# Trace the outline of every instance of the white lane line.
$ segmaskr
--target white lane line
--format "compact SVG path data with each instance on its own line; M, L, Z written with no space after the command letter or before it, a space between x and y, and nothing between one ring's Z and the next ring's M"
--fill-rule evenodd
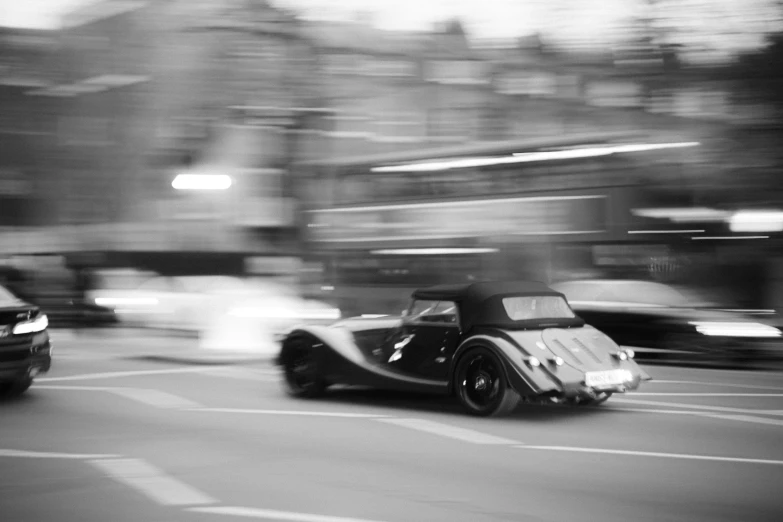
M65 391L91 391L112 392L119 387L95 386L65 385L43 385L37 384L37 379L33 386L36 389L46 390Z
M215 377L226 378L240 380L268 382L275 382L279 381L278 376L274 376L270 374L260 372L255 370L244 368L211 368L203 370L203 374Z
M749 384L723 383L710 382L692 381L664 380L654 380L643 383L645 386L653 384L681 384L705 386L716 387L724 387L744 389L758 389L774 391L783 391L783 387L762 386Z
M118 455L84 454L45 452L40 452L19 450L7 449L0 449L0 458L4 457L13 458L57 459L83 460L100 459L106 459L119 458Z
M631 456L661 458L726 462L779 465L783 465L783 460L761 459L757 459L734 457L727 457L668 453L635 451L594 448L559 446L544 446L520 445L515 447L520 449L550 451L622 455Z
M203 373L205 369L196 367L185 367L181 368L154 370L147 370L97 373L75 375L62 377L49 377L35 379L39 382L59 382L108 379L152 375L160 375L186 373Z
M137 459L100 459L90 461L91 464L102 471L108 476L136 490L164 506L191 506L215 504L218 502L204 493L168 475L145 461Z
M186 411L213 413L252 414L261 415L275 415L306 416L336 417L345 418L361 418L382 419L389 416L374 414L366 414L362 413L314 411L284 410L239 409L237 408L190 408Z
M630 404L648 406L659 406L671 408L680 408L685 409L746 414L783 415L783 411L779 410L761 410L742 408L723 407L719 406L698 405L692 404L657 401L637 400L616 398L611 401L615 403Z
M773 419L748 415L736 415L712 413L703 411L671 410L646 409L640 408L613 408L609 411L657 414L662 414L685 415L736 421L772 425L779 426L783 426L783 420Z
M65 391L95 391L111 393L119 396L145 404L165 409L191 409L200 407L199 403L190 400L182 397L158 390L150 389L119 387L89 386L65 385L36 385L34 389Z
M717 418L719 419L736 421L778 426L783 426L783 420L751 416L752 415L739 415L717 414L706 414L707 417Z
M148 405L165 409L185 409L198 408L200 405L194 401L165 392L159 390L135 388L117 388L109 391L114 394Z
M218 515L224 515L269 520L303 522L379 522L371 520L343 517L301 513L252 508L220 506L222 507L189 508L188 511Z
M379 421L415 430L475 444L490 445L505 445L520 444L516 441L483 433L482 432L418 418L389 418L385 419L378 419Z
M664 392L660 393L654 392L633 392L628 394L628 396L659 396L682 397L779 397L783 397L783 393L695 393L685 392L681 393L677 392Z

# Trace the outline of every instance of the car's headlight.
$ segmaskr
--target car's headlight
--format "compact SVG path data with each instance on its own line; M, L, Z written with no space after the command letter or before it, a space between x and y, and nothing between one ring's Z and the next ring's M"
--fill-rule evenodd
M781 337L781 331L774 327L758 323L728 322L690 322L689 324L693 325L699 333L709 336L738 337L772 338L777 337Z
M48 317L44 314L42 314L32 320L16 324L11 332L15 335L20 335L40 332L44 330L48 327Z

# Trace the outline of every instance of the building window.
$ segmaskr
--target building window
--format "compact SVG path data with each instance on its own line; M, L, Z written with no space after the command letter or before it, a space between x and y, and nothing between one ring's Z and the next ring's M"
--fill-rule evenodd
M470 60L432 60L427 63L425 76L427 80L433 82L447 84L487 84L489 75L488 63L482 61Z

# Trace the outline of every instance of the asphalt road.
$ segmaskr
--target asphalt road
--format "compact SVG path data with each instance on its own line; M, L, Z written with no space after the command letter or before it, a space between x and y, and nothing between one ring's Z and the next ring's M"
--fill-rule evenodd
M598 408L523 406L509 419L476 419L465 416L453 401L343 389L317 402L291 399L283 395L276 370L262 364L218 367L156 363L124 358L138 346L104 349L72 340L58 342L54 369L20 399L0 403L0 520L11 522L93 522L279 520L310 522L525 521L783 521L783 438L783 374L649 367L655 380L636 393L615 397Z

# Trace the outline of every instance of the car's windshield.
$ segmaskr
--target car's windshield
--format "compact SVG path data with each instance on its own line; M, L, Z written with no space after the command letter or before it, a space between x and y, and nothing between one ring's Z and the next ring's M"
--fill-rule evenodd
M12 303L17 301L17 298L9 291L5 287L0 286L0 304L7 303Z
M555 290L564 293L570 302L608 302L673 307L690 307L703 305L704 299L687 291L681 291L665 284L641 281L587 281L585 282L573 282L554 285Z
M544 319L570 319L576 317L563 297L555 296L526 296L524 297L508 297L502 299L503 306L510 319L517 321L522 321Z

